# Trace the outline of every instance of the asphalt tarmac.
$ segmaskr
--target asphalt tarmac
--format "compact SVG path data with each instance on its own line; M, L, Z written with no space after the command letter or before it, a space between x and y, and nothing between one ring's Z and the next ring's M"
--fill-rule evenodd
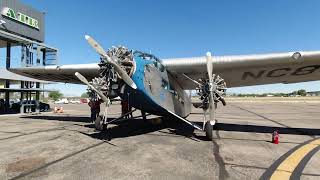
M86 104L71 105L63 105L65 113L55 114L51 112L25 116L13 115L0 115L0 179L184 179L284 179L289 178L320 179L320 139L320 103L296 102L231 102L225 107L219 107L216 118L218 122L215 128L213 141L207 141L203 132L195 131L184 123L173 119L165 120L160 123L158 118L152 116L146 121L139 118L118 123L110 126L107 132L97 132L89 121L89 109ZM202 109L193 109L193 113L187 119L201 123L202 117ZM120 105L112 105L110 109L110 117L117 117L120 113ZM271 143L273 130L278 130L280 134L280 144ZM141 115L138 111L133 115Z

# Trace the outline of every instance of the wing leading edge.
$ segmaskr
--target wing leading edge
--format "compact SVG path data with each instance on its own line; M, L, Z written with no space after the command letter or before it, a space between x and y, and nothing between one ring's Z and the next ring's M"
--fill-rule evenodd
M278 83L291 83L320 80L320 51L308 51L302 52L275 53L271 54L245 55L235 56L213 56L213 72L221 76L226 82L228 87L236 87L267 84ZM192 58L188 58L168 59L162 60L167 69L177 80L183 89L196 89L196 84L190 80L187 79L183 74L184 74L191 78L196 80L207 77L206 66L206 57L196 57Z
M37 79L42 80L57 82L69 83L80 84L84 84L75 76L75 72L79 72L80 73L88 79L92 79L97 76L98 76L98 72L99 68L98 64L76 64L75 65L71 65L51 66L31 67L11 69L8 70L12 72L21 75Z

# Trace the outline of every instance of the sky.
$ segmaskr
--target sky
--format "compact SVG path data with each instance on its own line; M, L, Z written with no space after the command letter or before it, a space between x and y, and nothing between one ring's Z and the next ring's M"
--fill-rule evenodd
M314 0L305 1L289 0L270 0L266 1L252 0L226 0L222 1L204 0L191 1L153 0L92 0L88 1L80 0L21 0L26 4L28 4L36 9L46 13L45 32L45 43L59 49L59 64L97 63L99 57L83 38L85 34L91 35L106 48L116 45L122 45L134 49L150 52L160 58L167 58L204 56L207 51L211 51L215 55L234 55L292 51L303 50L320 50L320 1ZM289 92L299 89L305 89L309 91L315 91L320 90L320 82L312 82L287 85L280 84L234 88L230 88L227 92L240 93ZM85 92L86 86L62 84L46 86L49 88L54 88L59 90L67 96L79 95Z

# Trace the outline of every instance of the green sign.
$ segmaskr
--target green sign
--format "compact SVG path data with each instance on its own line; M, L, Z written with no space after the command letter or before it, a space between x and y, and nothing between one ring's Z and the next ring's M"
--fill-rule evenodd
M2 15L8 17L17 21L24 24L34 28L39 29L39 27L38 20L35 19L22 13L18 12L16 13L13 9L6 7L2 10Z

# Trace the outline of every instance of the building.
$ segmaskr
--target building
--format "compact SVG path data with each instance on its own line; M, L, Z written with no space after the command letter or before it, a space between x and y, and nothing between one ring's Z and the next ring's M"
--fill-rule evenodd
M44 43L45 37L45 14L29 6L22 3L18 0L0 0L0 48L5 49L6 55L0 54L0 60L5 62L5 66L0 72L0 92L4 93L5 108L5 112L9 112L10 92L20 92L21 94L20 100L29 100L34 97L36 101L39 100L39 93L45 90L41 89L40 83L44 83L44 82L10 73L5 70L11 67L12 64L17 64L21 67L38 66L53 65L57 63L57 56L58 50ZM12 59L12 53L11 48L19 49L18 53L15 50L15 57L19 56L19 60L15 59ZM12 84L19 84L19 88L11 88ZM1 81L4 87L1 88Z
M305 96L320 96L320 91L315 91L311 92L307 92L307 95Z

